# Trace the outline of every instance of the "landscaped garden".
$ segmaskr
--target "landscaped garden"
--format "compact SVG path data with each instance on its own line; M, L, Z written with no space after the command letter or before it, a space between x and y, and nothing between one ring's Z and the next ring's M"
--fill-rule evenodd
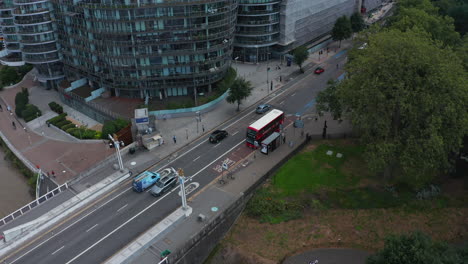
M119 131L123 128L129 125L128 121L122 119L118 119L110 121L105 122L102 131L98 131L90 129L84 126L76 124L71 121L67 119L67 113L63 111L63 107L56 102L52 102L48 104L50 108L59 115L47 120L47 124L51 124L58 128L75 137L81 139L107 139L108 134L113 134Z

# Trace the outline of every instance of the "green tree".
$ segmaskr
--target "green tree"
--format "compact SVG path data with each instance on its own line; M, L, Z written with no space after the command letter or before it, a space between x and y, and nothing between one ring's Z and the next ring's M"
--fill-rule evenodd
M309 55L307 48L304 46L300 46L293 50L294 60L294 61L299 67L301 72L304 73L304 71L302 67L302 65L307 59Z
M7 66L3 66L3 67L0 71L0 78L2 83L6 85L9 85L14 84L19 81L19 76L16 71L15 68Z
M317 105L316 106L316 111L322 116L324 112L332 112L334 119L341 119L342 111L342 106L340 101L337 95L337 93L339 82L334 80L329 80L328 85L326 89L318 93L316 100Z
M229 91L229 93L226 99L228 103L237 103L237 111L241 110L239 109L240 105L244 99L251 95L252 89L253 89L250 82L245 80L244 78L239 77L234 80L234 81Z
M398 3L397 8L398 6L397 15L401 9L406 8L414 8L425 11L427 13L433 15L437 15L438 13L438 8L432 4L430 0L399 0Z
M460 37L459 33L455 31L455 29L452 18L447 16L443 17L436 14L432 15L423 10L414 8L401 8L396 18L396 22L392 23L392 28L395 28L401 31L405 31L413 29L421 29L431 34L433 39L442 41L445 45L456 46L460 41Z
M367 259L366 264L417 264L421 263L428 264L437 264L441 263L446 264L456 264L467 263L468 260L467 255L468 249L457 249L442 242L433 241L429 236L419 232L415 232L408 235L394 236L390 236L385 239L385 247L381 250Z
M341 47L341 41L348 38L352 35L351 23L348 17L347 16L343 16L338 18L332 30L332 37L334 41L339 40L340 42L339 47Z
M108 139L108 135L110 134L111 136L116 132L116 128L114 122L112 121L106 121L103 126L102 131L102 138L104 139Z
M456 6L453 7L449 9L449 14L454 20L455 30L461 34L464 35L468 32L468 3L464 3L464 4Z
M449 169L454 166L449 157L451 153L458 153L464 134L468 133L468 82L467 75L460 60L450 48L442 49L432 41L428 34L413 31L401 32L397 30L387 30L368 37L371 44L364 50L353 51L352 59L347 66L348 78L341 82L334 92L328 93L336 95L340 107L333 109L334 102L329 100L326 105L336 116L341 113L351 120L356 130L360 132L362 142L366 145L366 151L369 167L375 172L383 175L385 179L407 183L417 188L429 181L438 173Z
M350 18L351 27L353 32L359 32L364 29L365 26L364 21L361 14L357 12L355 12Z

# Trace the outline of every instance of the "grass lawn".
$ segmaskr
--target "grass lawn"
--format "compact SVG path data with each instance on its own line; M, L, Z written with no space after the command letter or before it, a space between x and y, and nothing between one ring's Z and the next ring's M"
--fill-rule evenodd
M297 194L303 191L314 191L321 188L328 187L347 187L356 185L362 177L368 177L367 169L362 169L363 165L355 161L362 161L362 154L364 150L361 146L351 145L341 145L342 141L337 141L336 144L330 143L320 145L315 149L302 152L291 159L282 167L273 178L272 183L283 195L292 195ZM336 157L338 153L344 155L340 158ZM327 155L327 151L331 151L333 155ZM355 165L350 165L349 160ZM352 166L356 167L351 169Z
M430 200L417 200L415 191L403 186L397 186L392 190L385 188L385 183L380 179L373 176L368 170L363 157L364 148L348 140L337 140L335 141L323 141L316 145L311 145L288 161L272 178L271 182L258 190L246 207L246 212L249 216L257 218L262 222L278 223L300 218L305 209L310 208L319 210L324 209L358 209L391 208L400 207L407 211L412 212L436 208L456 207L467 202L467 196L456 197L447 193L438 196ZM342 157L338 158L336 153L342 153ZM331 151L333 155L327 155L327 151Z

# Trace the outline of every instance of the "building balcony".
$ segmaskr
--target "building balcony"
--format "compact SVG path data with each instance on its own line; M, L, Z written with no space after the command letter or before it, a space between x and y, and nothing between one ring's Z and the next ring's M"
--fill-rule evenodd
M14 7L10 7L0 6L0 11L11 11L15 9L17 7L12 6Z
M39 82L45 82L49 80L56 80L64 78L65 76L63 72L53 72L49 75L40 74L36 74L36 78L37 77Z
M16 27L16 26L13 21L14 20L4 20L0 22L0 26L5 27Z
M13 66L11 67L17 66L21 66L25 64L25 63L22 59L20 53L13 53L3 57L0 57L0 62L2 65Z
M240 16L257 16L272 15L277 14L281 11L280 10L279 8L276 8L272 10L252 10L246 11L239 9L238 14Z
M276 4L278 4L282 1L277 0L263 1L259 3L251 2L251 0L240 0L239 2L239 6L262 6Z
M27 10L15 9L13 12L14 15L17 16L29 16L34 15L45 14L50 12L50 10L46 8L40 8L42 9L32 10Z
M250 37L259 37L272 35L280 33L279 32L279 28L278 30L266 31L265 30L259 31L249 31L237 32L236 31L235 36Z
M243 27L254 27L261 26L278 24L279 23L279 19L274 19L276 20L262 20L242 21L238 21L236 25L236 26Z
M13 16L11 12L7 12L9 13L4 13L0 14L0 19L13 19ZM0 11L2 11L1 8Z
M16 19L14 22L14 24L18 26L29 25L40 25L50 23L52 22L50 18L43 18L39 19L34 19L20 20Z
M234 46L236 47L255 48L272 46L278 43L278 40L273 40L257 41L253 40L251 41L247 41L243 40L241 41L234 41Z
M35 49L29 47L29 46L27 47L23 47L23 49L21 50L23 54L29 54L33 55L42 54L46 54L56 52L59 50L55 47L56 48L48 48L50 47Z
M53 63L54 62L60 61L60 58L58 54L56 52L55 54L45 55L46 56L36 55L29 55L23 54L23 59L26 63L37 64Z
M52 30L43 31L25 30L20 27L19 28L17 32L18 35L32 36L37 35L39 35L51 33L55 32Z
M45 39L41 40L33 39L27 40L29 39L23 39L19 40L19 42L25 45L38 45L50 43L56 42L56 40L54 39Z
M13 4L16 5L28 5L42 3L49 2L49 0L13 0Z

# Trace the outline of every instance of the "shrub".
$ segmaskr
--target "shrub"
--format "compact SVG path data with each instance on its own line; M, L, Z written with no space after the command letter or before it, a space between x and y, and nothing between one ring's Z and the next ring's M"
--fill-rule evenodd
M96 133L94 137L94 139L101 139L102 137L102 132L100 131L96 131Z
M25 121L28 122L42 115L41 111L38 108L38 107L32 104L27 104L29 105L26 105L24 110L23 110L21 114Z
M26 106L29 102L27 89L23 89L22 91L17 93L15 97L15 106L16 104L15 112L18 117L23 117L22 113L26 108Z
M61 121L66 119L65 118L67 115L67 113L63 113L59 115L52 118L46 121L54 125L57 125L55 124Z
M75 127L71 127L73 128L69 128L65 130L65 132L71 135L73 135L74 131L79 129Z
M4 65L0 71L0 79L3 84L8 85L16 83L20 80L20 77L14 67L5 66Z
M60 128L66 125L71 124L71 123L70 121L65 119L66 120L63 120L54 124L56 127Z
M90 129L86 129L82 135L83 137L83 139L94 139L95 135L96 135L96 131Z
M55 102L51 102L48 104L51 110L59 114L62 114L63 112L63 107Z
M129 123L127 120L121 119L115 119L117 120L109 121L105 122L103 127L102 132L101 138L103 139L107 139L109 133L111 135L119 131L129 125Z
M76 128L75 124L71 123L66 125L65 125L61 127L60 128L65 131L67 131L67 129L72 128Z

